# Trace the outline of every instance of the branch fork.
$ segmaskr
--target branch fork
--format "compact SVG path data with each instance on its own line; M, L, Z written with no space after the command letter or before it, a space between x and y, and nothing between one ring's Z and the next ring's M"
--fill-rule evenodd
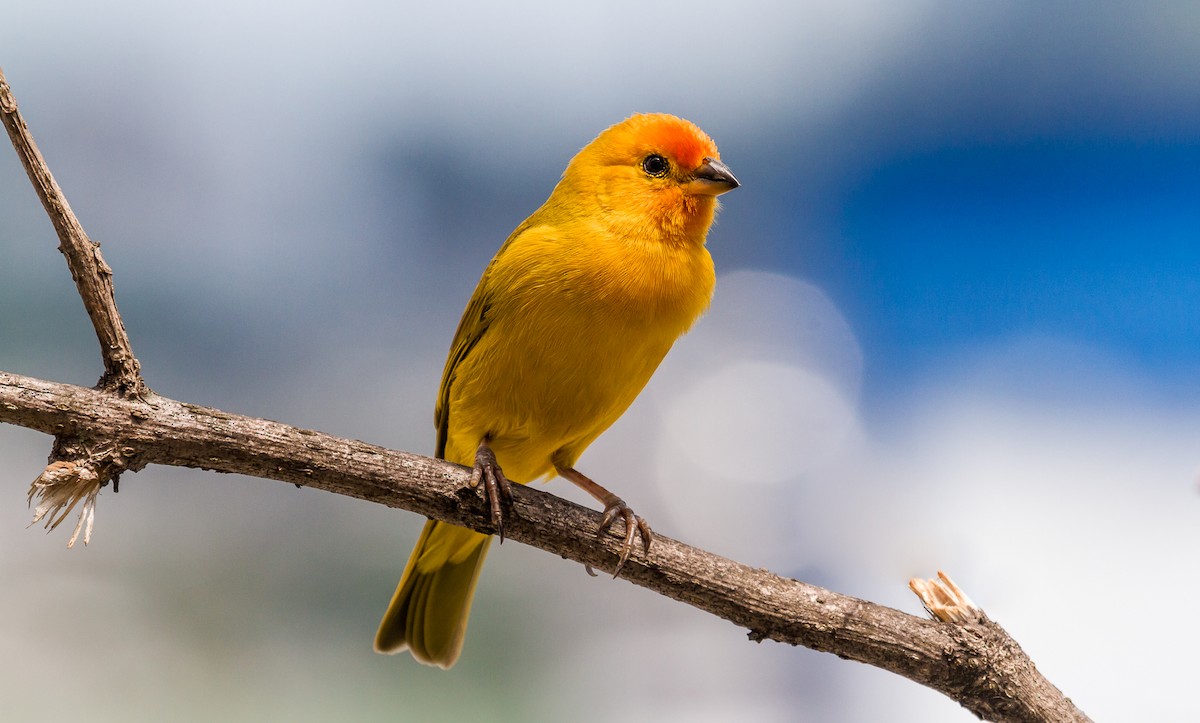
M98 337L104 369L97 388L128 398L141 398L149 393L116 304L111 268L102 257L99 244L91 241L75 216L30 133L5 77L0 70L0 113L13 145L59 237L59 249L64 256ZM99 490L111 481L115 484L121 472L130 468L129 461L136 455L108 451L97 454L83 448L68 437L56 436L48 466L32 483L28 496L30 504L38 498L32 525L45 517L47 530L56 528L70 511L82 503L79 521L68 543L71 548L82 531L85 546L90 540Z

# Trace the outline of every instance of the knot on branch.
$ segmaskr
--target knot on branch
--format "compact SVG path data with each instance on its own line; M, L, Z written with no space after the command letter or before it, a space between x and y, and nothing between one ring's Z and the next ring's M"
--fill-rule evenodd
M140 363L131 355L114 354L112 368L106 370L97 383L97 389L114 393L126 399L135 399L144 400L153 392L145 383L140 372Z
M84 545L89 543L93 527L97 500L100 490L112 480L115 492L120 474L127 470L137 471L145 465L138 462L136 450L129 447L118 448L112 445L91 449L76 440L57 438L50 463L32 483L26 501L32 506L36 496L37 502L30 526L44 520L44 526L48 531L54 529L82 502L77 523L67 545L71 549L82 532Z

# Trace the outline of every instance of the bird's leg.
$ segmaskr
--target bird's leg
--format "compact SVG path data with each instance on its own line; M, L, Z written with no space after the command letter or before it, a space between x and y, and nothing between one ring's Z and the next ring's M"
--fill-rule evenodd
M512 504L512 488L510 482L503 473L490 446L491 438L486 435L480 442L476 454L475 461L469 483L470 487L477 488L482 481L484 495L490 507L492 523L502 544L504 540L503 515L502 504Z
M624 542L618 564L613 577L617 577L631 555L635 533L640 531L644 552L648 556L653 536L651 529L644 519L636 515L622 499L573 468L555 466L558 474L581 488L605 506L603 517L596 534L601 534L608 530L616 519L622 519L625 526Z

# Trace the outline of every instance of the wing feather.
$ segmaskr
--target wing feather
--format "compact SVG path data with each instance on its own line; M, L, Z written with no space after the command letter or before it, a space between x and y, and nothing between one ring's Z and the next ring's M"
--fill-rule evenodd
M518 237L531 227L536 214L516 228L497 252L482 275L461 318L454 337L443 373L435 409L435 426L437 430L436 456L444 459L449 431L449 402L451 389L459 366L468 356L490 326L495 290L492 286L493 271L499 259Z

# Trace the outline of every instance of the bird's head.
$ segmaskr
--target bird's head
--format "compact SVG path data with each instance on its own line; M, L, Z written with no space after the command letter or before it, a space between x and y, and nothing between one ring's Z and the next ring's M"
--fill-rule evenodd
M717 208L716 197L739 186L739 182L723 162L712 139L691 122L668 114L638 114L610 127L577 154L567 167L559 190L569 193L584 212L599 212L613 228L626 237L643 237L654 233L661 241L682 240L702 244Z

